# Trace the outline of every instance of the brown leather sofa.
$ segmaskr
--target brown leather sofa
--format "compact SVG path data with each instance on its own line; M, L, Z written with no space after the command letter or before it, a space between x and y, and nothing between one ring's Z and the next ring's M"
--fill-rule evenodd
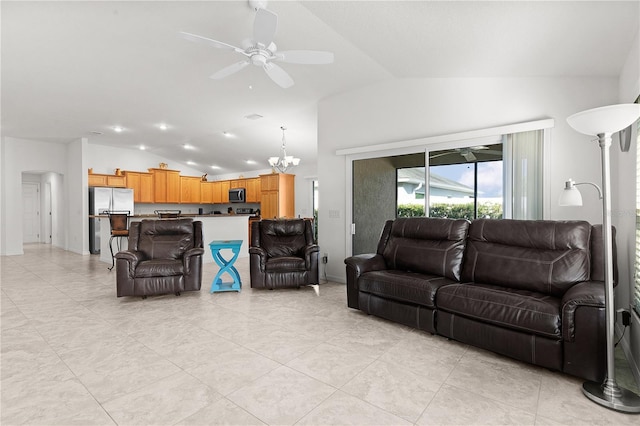
M602 228L583 221L563 221L477 220L470 223L463 220L427 218L401 218L386 222L375 254L358 255L346 259L348 306L378 316L537 365L571 374L589 380L601 381L605 374L605 320Z
M128 250L122 251L116 254L117 283L117 296L141 296L145 298L150 295L173 293L177 295L184 291L197 291L201 289L203 244L202 238L202 222L186 219L143 220L139 222L132 222L129 229Z
M314 242L313 229L313 222L309 219L266 219L252 223L251 242L249 249L251 288L269 288L298 287L308 285L315 285L319 284L318 263L319 246Z

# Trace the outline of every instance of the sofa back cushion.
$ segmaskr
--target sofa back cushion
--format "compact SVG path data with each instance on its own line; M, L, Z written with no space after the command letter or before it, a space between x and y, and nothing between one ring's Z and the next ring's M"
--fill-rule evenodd
M139 225L138 250L144 254L147 259L181 259L186 251L194 247L194 225L192 219L162 219L160 220L142 220Z
M575 283L590 279L590 247L591 225L583 221L540 221L518 220L496 220L478 219L470 225L462 274L462 281L482 283L538 292L559 297Z
M462 259L469 222L461 219L420 218L399 218L394 220L387 236L383 231L383 238L387 239L382 254L388 269L425 273L443 276L456 281L460 281Z
M264 220L260 221L259 244L266 252L269 257L304 257L305 247L313 242L312 235L311 224L309 220L301 219L275 219L273 220Z

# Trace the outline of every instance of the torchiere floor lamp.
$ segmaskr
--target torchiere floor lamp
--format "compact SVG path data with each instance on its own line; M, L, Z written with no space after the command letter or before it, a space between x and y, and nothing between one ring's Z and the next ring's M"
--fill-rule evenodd
M585 382L582 389L584 394L593 401L608 408L629 413L640 413L640 397L634 393L621 387L616 383L615 376L614 340L615 306L614 302L611 225L610 166L609 151L613 134L625 128L640 118L640 104L619 104L592 109L577 113L567 118L568 124L574 129L582 134L597 136L601 150L603 215L603 232L605 263L605 297L607 374L603 383L591 382ZM567 185L563 194L578 190L572 185Z

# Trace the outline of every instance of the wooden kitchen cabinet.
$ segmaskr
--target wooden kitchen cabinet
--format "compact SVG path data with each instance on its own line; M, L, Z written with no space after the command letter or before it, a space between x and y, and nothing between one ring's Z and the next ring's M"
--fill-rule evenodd
M246 181L246 202L251 203L259 203L261 200L261 178L247 178Z
M201 181L200 183L201 203L206 204L210 204L214 203L214 182L205 181Z
M133 189L134 197L134 202L147 203L154 203L153 181L153 177L151 173L140 172L124 171L124 175L127 188Z
M180 203L180 176L179 171L174 170L150 168L149 171L153 177L153 182L154 202L159 203Z
M230 181L230 188L246 188L246 185L247 179L234 179Z
M200 203L201 201L201 177L180 176L180 202L189 204Z
M229 203L229 192L231 181L227 180L225 181L220 181L220 199L220 203Z
M102 174L97 174L90 173L88 176L88 186L93 187L98 187L102 186L107 187L126 187L126 183L125 176L112 175Z
M266 219L277 218L290 218L295 217L294 188L294 183L295 175L278 173L276 174L260 175L261 191L261 216Z

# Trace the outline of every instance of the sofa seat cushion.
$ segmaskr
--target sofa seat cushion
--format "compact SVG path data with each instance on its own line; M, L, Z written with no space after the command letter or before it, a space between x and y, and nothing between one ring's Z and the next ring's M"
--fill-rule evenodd
M552 296L529 291L482 284L470 283L466 284L454 284L443 287L438 291L436 300L438 309L481 321L504 327L551 338L561 339L561 300Z
M180 275L184 274L183 262L180 258L176 260L172 259L153 259L140 262L135 271L136 278L161 277Z
M271 258L266 262L265 269L267 272L284 271L306 271L305 258L285 256L282 257Z
M436 293L440 287L450 284L455 283L455 281L441 276L419 273L394 270L384 270L380 271L374 271L363 274L358 281L360 291L373 294L381 297L429 307L435 307L435 297Z

